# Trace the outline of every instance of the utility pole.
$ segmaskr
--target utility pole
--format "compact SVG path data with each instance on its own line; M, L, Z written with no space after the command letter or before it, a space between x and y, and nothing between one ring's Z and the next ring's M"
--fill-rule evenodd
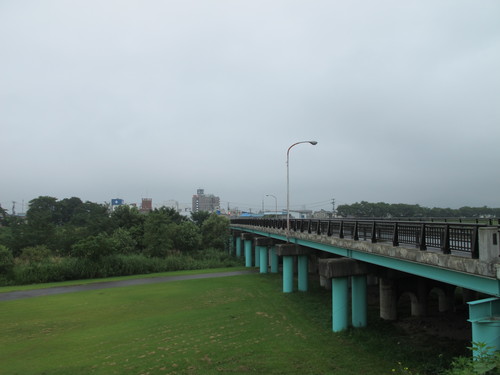
M15 210L15 206L17 202L16 201L12 201L12 216L15 216L16 214Z
M332 218L334 217L335 213L335 200L336 199L332 198Z

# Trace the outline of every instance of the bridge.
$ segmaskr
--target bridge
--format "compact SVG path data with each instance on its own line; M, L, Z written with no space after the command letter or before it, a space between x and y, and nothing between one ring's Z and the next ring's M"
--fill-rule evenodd
M231 220L231 228L234 248L237 256L244 256L246 267L259 267L261 273L278 272L282 263L283 292L288 293L295 290L307 292L310 277L316 274L322 286L332 290L332 330L336 332L344 330L351 324L354 328L367 326L367 285L378 285L380 310L380 317L387 320L397 320L397 301L404 293L410 297L412 316L425 316L430 293L438 296L440 313L454 308L455 291L459 286L469 308L469 319L472 329L472 341L485 343L494 350L500 350L500 225L472 223L448 222L339 219L291 219L288 226L285 219L241 218ZM294 263L296 268L298 286L294 286Z

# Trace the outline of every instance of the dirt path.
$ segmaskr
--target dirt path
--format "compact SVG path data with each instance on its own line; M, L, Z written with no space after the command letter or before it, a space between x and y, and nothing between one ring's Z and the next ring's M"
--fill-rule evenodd
M28 290L0 293L0 302L51 295L93 290L149 284L158 283L177 281L197 279L215 278L249 274L255 273L255 270L245 270L241 271L235 271L211 273L187 275L143 278L139 279L124 280L118 281L100 282L82 285L75 285Z

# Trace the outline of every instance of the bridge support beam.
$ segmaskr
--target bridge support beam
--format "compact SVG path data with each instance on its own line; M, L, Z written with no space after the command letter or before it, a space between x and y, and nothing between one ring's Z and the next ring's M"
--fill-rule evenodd
M256 249L256 253L259 252L259 260L258 258L259 263L260 273L268 273L269 253L268 248L274 244L273 239L266 237L257 237L254 242Z
M342 331L348 328L349 324L348 314L349 310L349 276L351 279L351 299L352 309L351 322L354 327L365 327L367 324L367 282L368 264L349 258L332 258L328 259L320 259L319 264L319 269L320 275L324 278L331 279L332 291L332 331L337 332Z
M484 343L489 350L490 354L494 353L496 350L500 350L500 298L489 298L481 300L469 302L469 317L468 321L472 323L472 343ZM476 348L473 353L475 357L481 355L480 351Z
M244 243L245 266L246 267L252 267L252 243L253 235L249 233L242 233L241 237Z
M299 285L298 287L299 291L307 291L308 287L308 256L311 251L307 248L294 244L289 243L285 244L280 244L276 245L276 254L283 257L283 292L288 293L293 291L293 265L294 257L299 257L298 262L298 275Z

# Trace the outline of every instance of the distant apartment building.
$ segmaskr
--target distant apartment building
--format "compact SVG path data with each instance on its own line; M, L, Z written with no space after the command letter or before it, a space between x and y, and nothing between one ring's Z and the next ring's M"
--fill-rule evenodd
M150 212L153 210L152 205L152 198L142 198L142 201L140 211L141 212L145 213Z
M206 211L210 212L214 212L220 209L220 198L211 194L205 196L204 189L198 189L197 194L193 195L192 200L192 212Z

